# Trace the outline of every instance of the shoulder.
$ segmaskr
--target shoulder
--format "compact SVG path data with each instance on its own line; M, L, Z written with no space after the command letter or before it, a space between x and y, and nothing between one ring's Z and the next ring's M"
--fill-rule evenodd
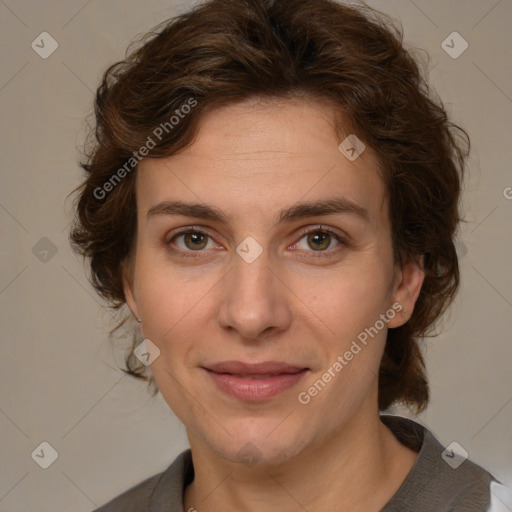
M405 509L413 509L419 512L434 510L438 512L486 512L491 504L492 486L499 483L488 471L458 453L461 449L451 444L445 447L441 444L430 430L416 422L401 416L381 416L382 421L390 428L399 441L419 452L417 461L395 495L381 512L392 512Z
M130 488L107 503L92 512L158 512L163 509L162 506L174 505L176 510L182 509L182 501L183 491L186 481L190 479L190 473L192 470L190 450L186 450L176 457L172 464L164 471L148 478L136 485Z
M164 473L159 473L130 488L107 503L94 511L95 512L142 512L150 510L151 498L155 488Z

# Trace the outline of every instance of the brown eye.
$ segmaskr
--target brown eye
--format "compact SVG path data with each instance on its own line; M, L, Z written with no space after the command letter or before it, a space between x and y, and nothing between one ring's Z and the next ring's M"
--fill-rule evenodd
M171 246L177 247L182 253L191 252L200 252L206 249L210 249L215 245L209 235L203 232L194 230L188 230L175 234L167 243Z
M307 238L308 244L313 250L318 250L322 251L328 248L330 244L331 240L331 236L329 233L318 231L307 234Z
M312 258L331 257L337 255L345 247L349 245L344 237L333 230L320 226L313 229L309 228L305 228L301 231L301 235L299 239L293 246L294 249L297 249L303 253L305 257Z
M185 245L188 249L195 250L200 250L205 248L208 240L208 236L202 233L196 232L191 232L182 234Z

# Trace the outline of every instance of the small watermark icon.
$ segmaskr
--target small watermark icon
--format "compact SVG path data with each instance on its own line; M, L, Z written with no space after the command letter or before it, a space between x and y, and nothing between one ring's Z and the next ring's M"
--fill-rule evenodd
M32 41L31 46L32 48L42 59L46 59L52 55L56 51L58 47L58 42L47 32L45 31L40 34Z
M146 366L151 365L160 355L160 349L152 341L148 339L144 339L136 348L134 351L135 356Z
M468 457L468 452L458 443L454 441L442 452L442 457L444 461L454 469L457 469Z
M48 442L44 441L37 446L31 454L32 459L38 464L41 468L46 469L53 464L58 457L58 453Z
M237 453L237 459L247 465L254 465L261 459L262 455L261 451L252 443L248 441Z
M468 43L458 32L454 31L445 38L441 44L442 49L453 59L459 58L467 49L469 45Z
M366 148L363 142L354 134L349 134L340 144L338 148L340 151L348 160L353 161L355 160L364 152Z
M236 251L244 261L249 264L253 262L262 254L263 250L261 246L252 236L247 237L237 246Z
M503 192L504 197L508 200L512 200L512 187L509 186L504 189Z
M55 244L51 240L46 237L42 237L32 248L32 252L42 263L46 263L56 255L58 249Z

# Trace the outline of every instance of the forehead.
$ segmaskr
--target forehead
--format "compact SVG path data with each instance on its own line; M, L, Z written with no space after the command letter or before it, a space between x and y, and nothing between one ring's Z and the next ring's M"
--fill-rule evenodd
M139 165L137 176L137 197L139 209L143 214L160 201L183 200L217 205L233 215L267 214L301 201L312 201L334 196L341 196L367 210L372 220L379 225L385 212L385 190L375 155L368 146L354 161L349 159L339 150L339 145L350 133L348 129L338 134L334 128L335 116L331 104L301 100L252 100L246 102L215 109L203 115L197 135L192 143L178 154L162 159L145 159Z
M213 140L220 155L240 157L246 155L269 157L290 156L303 157L331 146L339 138L334 132L334 108L330 103L309 101L298 99L276 99L251 99L243 102L222 107L208 112L201 118L199 135L194 146L189 153L210 146Z

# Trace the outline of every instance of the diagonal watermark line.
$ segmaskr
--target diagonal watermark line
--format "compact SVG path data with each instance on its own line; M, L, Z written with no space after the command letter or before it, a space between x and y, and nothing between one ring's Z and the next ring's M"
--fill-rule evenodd
M429 20L438 30L439 28L439 26L417 5L413 0L409 0L411 4L412 4Z
M501 293L500 293L498 289L493 285L478 271L474 265L471 265L475 272L492 288L508 305L512 307L512 303Z
M303 194L299 199L299 201L303 199L304 197L308 195L310 191L314 188L336 167L336 164L334 164L324 175L320 177L320 179Z
M97 299L95 295L91 294L89 290L83 286L73 274L65 267L61 263L61 268L82 288L91 298L101 306L103 305L97 300Z
M15 216L10 213L1 203L0 206L15 222L28 234L29 232L18 220Z
M316 182L295 202L299 202L305 197L327 176L336 166L336 164L334 164L324 175L319 178L317 182ZM271 227L267 232L267 233L271 231L272 229Z
M492 7L475 23L472 28L473 29L489 15L502 1L503 0L498 0L496 4Z
M200 500L199 504L202 504L207 498L213 494L213 492L217 490L233 473L233 471L229 473L228 474L228 475L220 481L220 483L211 490L204 498Z
M492 83L505 97L507 99L511 102L512 102L512 98L509 97L499 86L491 77L487 74L472 60L472 64Z
M61 30L65 28L72 21L90 4L92 0L88 0L86 4L84 4L82 8L73 15L61 28Z
M30 473L28 472L26 472L24 476L19 479L1 498L0 499L1 502L17 485Z
M366 370L372 374L376 377L378 377L379 374L377 370L377 373L369 364L366 366ZM379 368L380 370L380 367Z
M19 277L28 267L28 265L24 265L26 266L8 283L0 290L0 295Z
M61 60L62 64L81 82L92 94L95 94L95 92L78 76L65 62Z
M70 220L59 232L59 233L63 233L64 231L68 230L71 225L73 221Z
M303 510L307 512L308 512L306 508L291 494L290 493L274 476L269 473L267 473L279 486L282 490L286 492L291 499Z
M1 408L0 411L15 427L28 439L29 439L29 436L13 421Z
M61 440L65 438L86 416L112 391L126 376L126 374L123 374L120 379L116 382L114 384L108 391L104 393L100 399L96 401L96 402L68 431L62 436L61 435Z
M6 4L4 0L1 0L1 2L23 25L28 29L29 29L29 26L14 12L12 8L11 8Z
M471 439L473 439L483 431L501 412L512 400L512 396L485 424L485 425L478 430L472 437Z
M79 490L97 509L98 507L98 505L81 489L65 472L61 470L61 473Z
M177 179L192 193L200 202L204 204L204 202L188 185L173 171L169 165L170 164L165 164L165 166L176 178Z
M30 61L27 61L11 78L0 88L0 92L19 75L26 67L28 65Z
M191 397L193 401L211 417L230 437L233 437L231 433L209 412L197 399L197 398L192 395L167 369L165 369L166 373L176 382L181 389Z
M232 269L229 269L226 273L222 275L220 279L208 290L204 293L201 297L183 316L178 320L172 326L163 336L164 339L189 313L202 301L204 297L210 293L212 289L216 287L220 281L222 281L225 277Z
M93 300L103 308L104 306L97 298L95 295L91 294L89 290L83 286L73 274L65 267L61 263L61 268L83 289ZM116 320L115 315L110 309L106 309L110 315L112 319Z
M267 266L267 268L284 286L293 293L294 296L310 311L314 314L317 318L331 333L331 334L335 335L335 333L309 306L303 302L293 290L281 279Z
M438 66L439 62L440 61L436 61L431 67L429 67L427 72L429 73L429 74L433 72L434 69Z
M494 491L492 485L490 489L492 495L502 503L508 510L512 512L512 508L509 507L510 504L512 507L512 503L510 501L508 504L504 502L498 494ZM493 510L492 508L491 510Z
M499 204L498 204L478 223L471 231L472 234L488 217L499 207Z
M267 438L279 427L279 426L285 422L285 420L297 409L292 409L274 428L264 437Z

